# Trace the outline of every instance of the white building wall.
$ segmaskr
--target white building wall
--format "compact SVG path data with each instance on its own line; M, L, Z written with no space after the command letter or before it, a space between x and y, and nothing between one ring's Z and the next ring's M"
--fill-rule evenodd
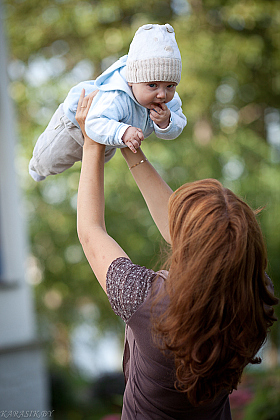
M0 77L0 206L1 264L2 268L1 272L0 297L0 346L22 343L28 340L33 340L35 336L35 327L33 313L32 302L30 290L25 280L25 264L27 252L27 244L21 210L21 205L19 191L17 186L14 166L15 128L15 119L13 113L11 100L8 94L8 79L6 71L6 60L5 41L3 31L3 17L0 21L0 66L1 70Z
M18 187L14 164L14 152L16 139L15 130L16 123L11 100L8 94L7 59L3 26L3 12L0 1L0 256L1 260L0 271L0 416L3 410L11 412L33 410L42 411L48 409L48 398L47 385L42 347L37 341L36 332L36 325L33 304L32 292L25 278L26 274L26 262L28 253L27 238L21 207L20 192ZM8 418L18 418L12 415Z

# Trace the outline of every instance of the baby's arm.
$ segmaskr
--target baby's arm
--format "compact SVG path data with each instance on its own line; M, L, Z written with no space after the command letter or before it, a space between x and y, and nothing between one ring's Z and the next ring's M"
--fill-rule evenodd
M180 135L187 123L187 119L183 113L181 107L182 103L177 92L174 97L167 105L168 110L169 109L170 113L170 117L169 124L164 128L158 126L152 118L151 114L150 116L153 121L154 125L154 130L157 137L163 139L168 140L172 140L176 138Z
M140 147L141 143L144 139L144 136L142 130L138 128L130 126L126 130L122 137L122 141L129 147L132 152L136 153L138 148Z
M119 91L113 91L105 92L99 91L93 101L85 122L85 128L86 134L96 142L110 146L114 146L122 148L126 146L123 141L123 135L130 126L131 125L123 121L126 121L130 111L126 99L125 94Z

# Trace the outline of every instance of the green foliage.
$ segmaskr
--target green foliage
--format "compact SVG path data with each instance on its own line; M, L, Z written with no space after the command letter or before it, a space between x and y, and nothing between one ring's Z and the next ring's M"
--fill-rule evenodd
M6 30L9 47L10 94L16 104L19 138L16 166L25 197L25 204L31 243L30 280L33 284L41 328L53 339L49 357L56 363L68 364L70 360L69 334L83 319L83 307L90 305L92 309L91 323L99 325L101 331L108 329L123 331L123 325L112 312L83 255L76 234L76 201L80 164L76 164L68 171L37 184L29 177L27 167L37 137L44 129L59 103L63 101L69 89L78 82L95 77L118 57L126 53L135 30L145 22L170 23L174 26L183 61L182 79L177 89L182 101L188 124L181 136L173 142L162 141L152 136L143 143L143 151L174 190L182 183L208 177L217 178L247 201L254 208L266 206L259 218L267 242L269 262L268 270L279 292L280 214L280 150L279 131L269 138L269 129L279 129L280 60L279 47L279 2L270 0L204 1L156 0L145 2L138 0L55 1L51 0L4 0ZM162 242L121 155L117 153L106 166L106 216L108 232L118 241L134 262L154 268L159 266Z
M90 381L80 376L72 369L63 369L56 367L52 369L50 377L50 387L53 413L52 416L55 420L66 420L70 419L83 420L99 420L104 418L110 414L115 419L119 419L122 405L122 398L124 387L124 380L121 372L109 375L104 375L95 381Z
M267 375L255 378L257 384L257 388L256 392L252 401L246 408L244 415L244 419L249 420L278 420L280 416L280 380L279 369L273 373L269 372Z

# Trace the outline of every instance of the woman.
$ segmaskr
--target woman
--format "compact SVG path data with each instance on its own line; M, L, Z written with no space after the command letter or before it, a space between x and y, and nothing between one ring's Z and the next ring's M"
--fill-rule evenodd
M231 419L228 396L237 386L244 368L247 364L260 362L255 356L266 339L268 329L276 319L272 306L277 303L265 272L267 262L265 248L261 232L253 212L245 203L215 180L205 180L183 185L174 194L145 157L140 148L134 155L128 148L122 149L123 155L146 202L150 212L164 239L171 244L172 252L168 264L169 272L163 271L156 273L146 268L133 264L125 252L106 232L104 217L104 146L96 143L87 137L83 131L85 138L81 174L78 195L78 235L86 256L100 284L107 294L113 309L126 323L126 341L124 359L126 386L123 405L122 420L143 419L214 419L227 420ZM84 120L92 100L82 92L77 111L76 118L82 129Z

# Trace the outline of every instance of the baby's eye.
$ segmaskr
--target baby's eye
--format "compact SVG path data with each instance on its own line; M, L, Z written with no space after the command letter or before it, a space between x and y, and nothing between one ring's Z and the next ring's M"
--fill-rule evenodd
M148 86L152 88L155 88L156 86L156 84L154 83L149 83Z
M169 89L176 87L176 85L172 84L171 84L166 87Z

